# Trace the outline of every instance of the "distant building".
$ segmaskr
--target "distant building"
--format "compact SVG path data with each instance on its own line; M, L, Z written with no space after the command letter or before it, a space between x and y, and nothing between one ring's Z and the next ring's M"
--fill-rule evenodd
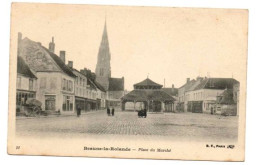
M184 111L192 112L197 113L211 113L211 110L215 108L214 107L216 104L217 96L224 92L225 89L233 89L234 84L238 83L238 81L232 78L204 78L198 77L197 79L192 81L192 83L184 85L185 87L186 85L184 96L183 94Z
M86 111L96 110L96 104L97 91L94 85L90 82L85 74L81 72L74 68L73 67L73 61L68 61L68 66L76 76L75 81L75 107L76 109L78 105L81 108L82 112L88 112Z
M36 99L42 102L42 109L51 113L54 112L69 113L73 113L75 109L74 102L74 82L76 75L71 71L69 67L65 65L65 51L60 51L60 57L53 53L55 49L54 38L52 38L52 41L49 45L50 50L42 46L41 43L35 42L27 38L22 39L21 33L19 33L18 43L18 54L35 74L37 78L36 95Z
M148 78L134 85L134 90L128 93L124 96L121 98L122 104L122 110L126 109L128 103L134 103L134 109L132 110L141 110L136 108L139 108L144 109L144 108L149 112L165 112L165 105L170 105L171 107L175 99L167 93L162 90L162 85L158 84ZM141 103L141 107L136 107L136 103Z
M110 63L111 57L107 32L106 21L105 24L101 42L99 49L97 63L95 72L96 74L96 81L103 87L106 92L106 97L107 101L106 102L107 106L118 107L119 109L120 105L120 99L124 94L124 77L120 78L112 78L111 75L111 68Z
M178 103L177 107L176 107L178 111L185 112L187 111L187 102L185 98L185 94L189 89L190 87L194 85L195 81L196 80L190 80L190 78L187 78L186 83L178 89Z
M176 100L172 103L168 104L165 105L165 112L175 112L177 111L176 107L178 102L177 99L178 101L178 89L174 87L174 85L173 83L171 88L163 88L161 89L175 99Z

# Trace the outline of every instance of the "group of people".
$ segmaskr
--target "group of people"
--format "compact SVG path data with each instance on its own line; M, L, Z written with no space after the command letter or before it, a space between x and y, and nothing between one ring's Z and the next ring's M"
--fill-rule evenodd
M110 109L108 106L107 111L107 115L110 116L114 116L115 110L112 106L112 109L110 113ZM77 105L77 117L80 117L81 113L81 109L80 105Z
M110 116L114 116L114 112L115 112L114 108L112 108L111 113L110 115L110 108L108 106L107 111L107 115Z

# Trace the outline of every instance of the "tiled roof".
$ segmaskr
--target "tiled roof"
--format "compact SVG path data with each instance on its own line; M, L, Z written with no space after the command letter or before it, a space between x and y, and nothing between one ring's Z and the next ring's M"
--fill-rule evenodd
M96 81L93 81L93 82L96 86L97 88L103 92L107 92L106 91L103 86Z
M42 46L42 48L44 48L52 58L55 62L62 70L63 72L72 77L76 77L76 76L72 71L60 58L60 57L55 54L51 52L46 48Z
M124 78L109 78L109 84L108 91L123 91L124 89Z
M89 79L87 79L87 84L91 86L89 87L95 90L96 90L96 87L94 83L92 83L94 82Z
M178 94L178 89L177 88L171 89L173 88L162 88L162 90L172 96L177 96Z
M17 57L17 73L18 73L31 78L37 78L32 72L29 67L25 62L22 57L18 56Z
M155 101L174 101L175 99L165 92L161 90L133 90L121 98L124 101L148 101L146 100Z
M188 88L196 82L194 79L192 80L191 80L188 82L187 82L178 89L185 87L186 88Z
M220 104L234 104L235 103L233 97L233 90L231 89L228 89L224 90L225 91L221 94L222 96L220 102Z
M232 89L234 84L238 83L238 81L232 78L207 78L201 81L201 83L193 90L206 89Z
M156 83L148 78L138 83L134 84L134 88L136 86L155 86L162 87L162 85L161 85L157 83Z

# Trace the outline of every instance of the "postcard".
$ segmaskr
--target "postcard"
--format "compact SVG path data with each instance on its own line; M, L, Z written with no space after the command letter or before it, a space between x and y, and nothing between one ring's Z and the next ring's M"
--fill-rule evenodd
M155 7L119 6L28 3L13 3L11 15L10 62L9 101L8 153L16 155L41 155L128 158L163 159L230 161L244 161L245 149L245 132L247 67L248 9L222 9Z

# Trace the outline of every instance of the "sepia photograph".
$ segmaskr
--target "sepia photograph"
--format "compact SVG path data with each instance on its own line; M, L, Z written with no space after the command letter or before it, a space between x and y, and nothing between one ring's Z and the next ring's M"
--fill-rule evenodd
M244 9L171 8L167 7L145 7L59 4L29 3L13 3L11 14L10 67L9 96L8 153L22 155L84 156L92 157L166 159L234 161L243 161L245 149L245 133L247 58L248 11Z

